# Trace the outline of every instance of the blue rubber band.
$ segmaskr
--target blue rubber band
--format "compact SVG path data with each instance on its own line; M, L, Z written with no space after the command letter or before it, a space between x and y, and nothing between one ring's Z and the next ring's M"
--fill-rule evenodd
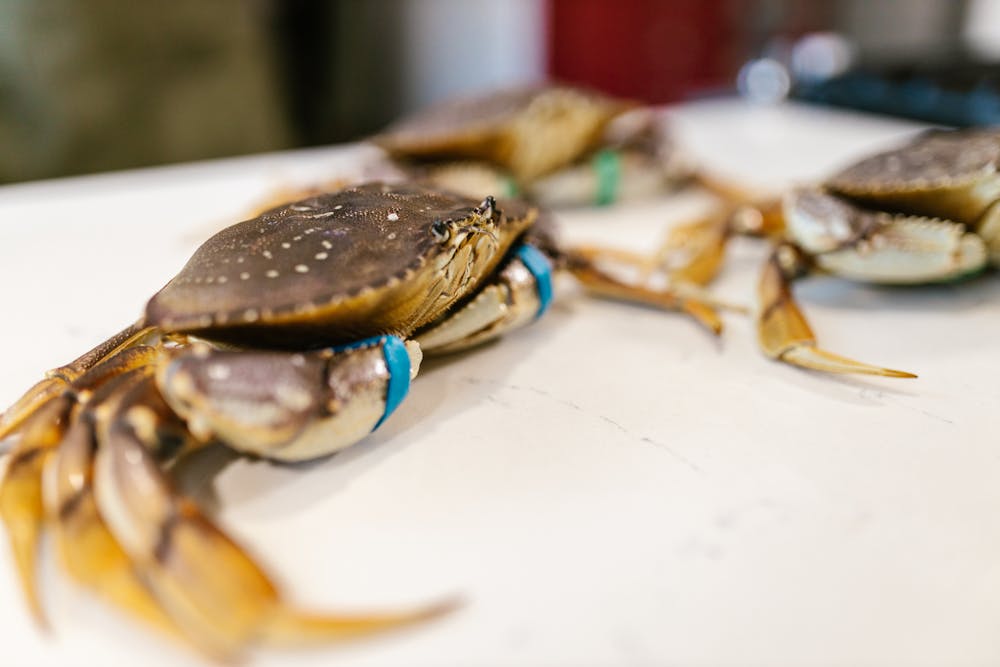
M548 308L553 298L552 275L551 263L543 253L533 246L523 243L516 251L518 257L535 279L540 303L536 316L540 317Z
M389 375L386 392L384 413L372 430L376 430L401 403L407 394L410 386L411 365L410 358L403 341L399 337L392 335L381 335L332 348L334 352L340 352L376 346L380 344Z
M377 429L385 420L400 404L408 393L410 385L411 365L410 358L404 343L398 336L386 336L384 341L383 352L390 376L386 393L385 411L382 417L372 430Z

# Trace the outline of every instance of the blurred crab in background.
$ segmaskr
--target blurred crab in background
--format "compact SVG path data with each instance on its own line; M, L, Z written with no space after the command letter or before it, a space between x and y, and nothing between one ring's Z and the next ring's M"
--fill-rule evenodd
M546 206L606 205L619 200L636 198L664 192L685 180L691 172L673 143L662 119L651 109L586 90L562 86L531 86L498 91L480 96L449 100L394 123L370 140L387 151L408 176L474 197L497 192L523 197Z
M715 218L675 229L659 253L658 264L672 267L673 276L704 286L720 270L727 240L736 233L770 236L775 244L758 280L756 322L759 345L767 356L800 367L833 373L856 373L898 377L916 377L910 373L860 362L823 350L793 296L792 282L816 270L861 282L891 285L913 285L960 280L1000 261L1000 129L933 130L922 133L900 147L867 157L831 176L820 185L793 189L778 201L752 202L747 195L724 185L714 188L728 204ZM672 263L680 252L685 257L679 266Z
M150 299L139 321L69 364L51 371L0 417L0 439L14 442L0 487L0 511L29 603L38 618L43 617L35 579L40 536L48 528L66 573L115 604L222 660L237 657L251 645L330 640L392 628L437 616L451 606L446 603L401 613L342 615L303 613L288 604L264 570L188 499L179 494L171 477L177 461L208 444L221 443L239 452L278 461L307 461L348 447L379 426L405 397L424 355L464 349L522 327L544 313L553 293L552 272L565 271L594 293L659 308L682 310L716 333L722 326L712 306L663 289L622 282L585 254L559 247L539 209L515 200L475 200L417 185L373 183L310 197L274 208L220 232L201 245L178 275Z

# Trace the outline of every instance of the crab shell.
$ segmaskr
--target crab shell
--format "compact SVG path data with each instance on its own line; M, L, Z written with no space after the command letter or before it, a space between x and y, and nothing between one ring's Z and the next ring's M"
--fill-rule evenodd
M359 187L315 196L267 211L256 218L233 225L203 243L179 273L147 305L144 323L170 331L190 332L213 340L272 347L305 349L352 341L387 332L405 337L436 319L474 290L489 275L517 239L534 223L537 211L517 202L505 202L502 211L491 196L481 202L412 185L371 183Z
M825 185L829 191L879 210L948 220L965 225L984 239L989 246L993 262L1000 261L1000 140L1000 128L959 131L934 130L923 133L902 147L869 157L850 166L828 180Z
M397 157L424 158L480 159L497 164L510 171L518 182L527 182L573 161L596 146L610 120L634 105L591 92L567 87L540 87L534 86L506 90L483 96L449 101L394 124L372 141Z

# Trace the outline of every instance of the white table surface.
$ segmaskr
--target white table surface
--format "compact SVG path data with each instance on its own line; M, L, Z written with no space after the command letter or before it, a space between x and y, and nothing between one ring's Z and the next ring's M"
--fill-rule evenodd
M204 461L204 500L217 499L219 520L266 562L296 601L320 608L388 608L461 594L465 606L438 622L387 636L318 650L254 652L252 665L994 665L1000 663L1000 388L1000 282L989 274L968 283L915 289L879 289L821 277L803 283L798 293L825 346L848 356L920 373L917 380L838 378L805 372L767 361L756 351L750 320L732 313L717 341L682 316L583 298L567 281L551 313L535 325L475 352L426 365L407 400L379 432L343 454L313 465L289 467L237 460ZM329 148L0 188L0 293L3 303L0 404L9 404L46 369L68 360L134 319L148 296L172 275L206 234L237 218L274 187L347 172L369 153L353 148ZM771 189L820 176L841 163L915 129L911 124L800 107L754 108L717 100L671 110L681 142L704 164L723 175ZM28 619L7 549L0 550L0 663L7 665L199 665L196 655L139 627L72 585L47 556L41 579L53 630L43 635ZM669 224L698 213L705 200L686 194L678 198L561 215L567 237L641 248L655 244ZM746 239L733 245L730 265L715 289L722 297L748 304L764 245Z

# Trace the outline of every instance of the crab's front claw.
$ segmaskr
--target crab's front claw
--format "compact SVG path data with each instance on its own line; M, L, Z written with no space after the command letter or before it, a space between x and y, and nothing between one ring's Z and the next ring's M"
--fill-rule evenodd
M914 374L867 364L834 354L819 348L814 333L795 301L791 289L792 280L807 270L808 262L804 254L795 246L789 243L780 243L767 261L760 277L758 285L759 310L756 317L759 344L763 352L769 357L804 368L833 373L853 373L902 378L915 378Z
M305 353L217 350L204 345L165 352L157 374L158 389L171 408L186 421L192 433L202 441L218 440L239 451L282 461L302 461L323 456L353 444L375 429L403 400L422 360L420 348L414 341L404 342L396 336L381 336L344 347Z

